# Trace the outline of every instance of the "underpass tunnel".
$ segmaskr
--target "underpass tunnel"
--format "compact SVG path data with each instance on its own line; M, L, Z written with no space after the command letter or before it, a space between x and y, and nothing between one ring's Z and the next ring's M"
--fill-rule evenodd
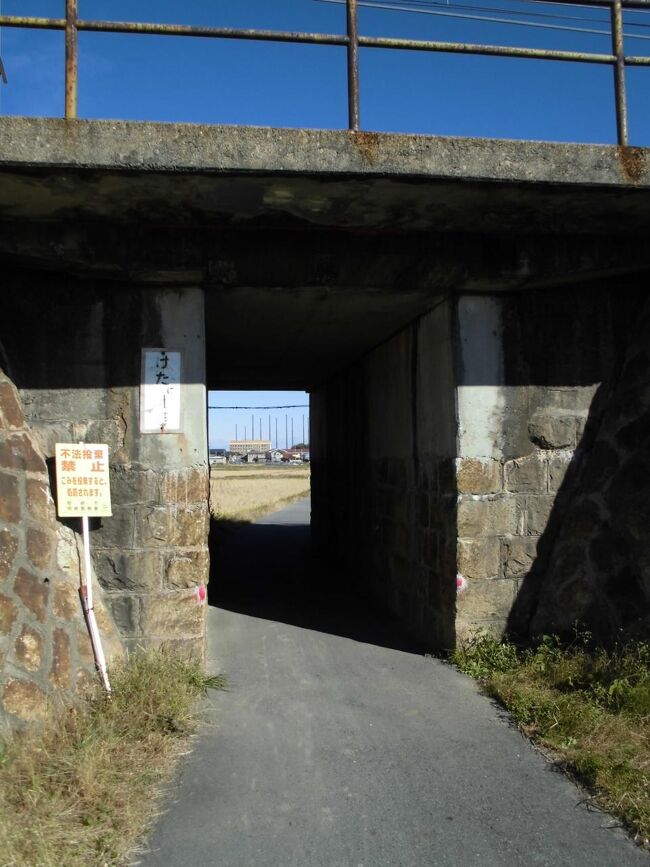
M521 634L558 629L558 620L607 611L614 629L636 611L609 581L611 563L621 587L635 582L642 595L643 549L623 544L627 504L624 469L639 437L607 441L606 410L626 372L627 357L641 341L648 272L646 188L619 177L617 155L587 148L565 153L559 146L530 147L462 142L387 136L371 140L325 132L211 129L122 127L79 123L73 136L54 122L39 140L31 120L17 123L20 145L2 158L0 257L3 295L0 363L22 402L26 424L44 458L51 461L56 443L102 442L110 447L113 514L91 527L94 569L126 647L171 645L200 656L205 645L205 597L209 566L207 391L223 389L305 389L310 396L312 490L309 582L291 561L274 569L296 589L316 590L312 616L328 600L334 612L361 610L373 599L416 640L443 650L475 628L503 629L509 620ZM143 425L144 352L179 352L182 362L178 427L162 429ZM602 487L600 454L620 483L604 512L580 488L581 468L596 447L593 485ZM4 458L8 501L22 504L30 470L10 451ZM578 526L585 513L597 538L563 538L563 518L574 509ZM629 374L631 415L643 413L643 363ZM73 563L65 534L57 524L61 563ZM271 572L267 561L245 549L260 575ZM580 156L587 172L577 180L567 167ZM219 551L213 559L213 593L219 590ZM598 580L587 585L579 579L597 565ZM132 152L119 138L132 130ZM294 554L302 548L298 542L279 547ZM458 153L469 161L459 176ZM297 596L288 592L285 613Z
M311 511L304 505L243 527L212 521L210 533L211 564L209 602L253 616L280 620L378 643L429 650L453 647L455 612L455 521L452 465L455 445L455 414L451 349L452 307L446 296L354 285L337 286L330 273L331 286L282 287L269 285L206 288L207 390L305 388L310 396Z

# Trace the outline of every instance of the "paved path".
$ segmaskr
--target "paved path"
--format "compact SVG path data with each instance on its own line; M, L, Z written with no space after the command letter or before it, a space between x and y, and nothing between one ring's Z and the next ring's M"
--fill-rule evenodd
M229 674L230 691L213 694L209 707L210 726L203 731L170 798L169 808L152 835L152 852L142 862L149 867L441 867L538 865L582 867L648 865L648 858L611 826L611 820L580 805L582 793L530 748L491 702L478 694L473 683L439 661L421 656L388 622L332 586L332 578L308 563L308 500L256 523L220 550L221 575L216 606L209 611L213 667Z

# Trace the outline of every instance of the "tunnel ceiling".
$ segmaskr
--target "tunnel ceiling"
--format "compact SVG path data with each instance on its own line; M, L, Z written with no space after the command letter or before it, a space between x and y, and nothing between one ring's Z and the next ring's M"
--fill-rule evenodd
M555 286L650 267L650 253L639 240L650 232L650 152L642 149L344 132L18 118L0 118L0 254L7 267L36 268L120 283L205 287L208 339L208 380L210 387L312 387L391 336L450 292L510 291Z

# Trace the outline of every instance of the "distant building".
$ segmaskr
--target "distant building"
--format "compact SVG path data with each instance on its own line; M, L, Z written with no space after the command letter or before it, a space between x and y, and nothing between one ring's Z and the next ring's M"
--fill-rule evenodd
M281 449L272 449L268 454L268 458L271 462L276 463L282 462L285 458L284 459L285 452Z
M266 452L249 451L242 459L248 463L266 463Z
M227 461L227 455L225 449L221 449L209 448L209 458L210 464L225 464Z
M271 449L271 444L270 440L230 440L229 450L231 454L246 455L251 452L264 455Z

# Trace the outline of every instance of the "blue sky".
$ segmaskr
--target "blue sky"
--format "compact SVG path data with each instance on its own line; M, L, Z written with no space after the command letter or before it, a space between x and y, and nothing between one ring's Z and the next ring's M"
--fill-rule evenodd
M80 37L79 110L80 117L334 128L347 126L345 52L344 48L146 36L82 33ZM606 143L616 142L611 68L582 64L364 49L360 60L362 128L368 130ZM492 9L510 10L512 17L540 24L607 30L608 11L517 0L439 0L435 16L360 7L360 29L363 34L524 46L610 53L609 36L445 18L449 13L503 17ZM346 11L341 3L308 0L79 0L81 17L344 33ZM4 29L0 36L0 50L10 82L0 88L0 113L61 116L63 108L63 37L62 33ZM627 70L630 144L650 146L650 67ZM306 403L304 393L250 393L211 395L210 402L230 405ZM1 13L63 17L65 0L0 0ZM650 13L627 12L626 32L647 38L625 38L627 54L650 55ZM234 424L250 426L250 412L225 411L218 416L211 412L211 445L221 445L234 434ZM302 429L302 409L294 417L294 430ZM581 20L559 21L546 15L572 16Z
M292 391L221 391L210 393L209 406L215 405L228 407L237 406L274 407L273 409L245 410L209 410L209 425L211 436L211 445L218 447L226 447L229 439L251 437L251 427L254 422L255 438L259 438L261 425L262 438L268 438L270 421L272 445L282 448L303 442L303 424L304 422L305 441L309 443L309 399L307 393Z

